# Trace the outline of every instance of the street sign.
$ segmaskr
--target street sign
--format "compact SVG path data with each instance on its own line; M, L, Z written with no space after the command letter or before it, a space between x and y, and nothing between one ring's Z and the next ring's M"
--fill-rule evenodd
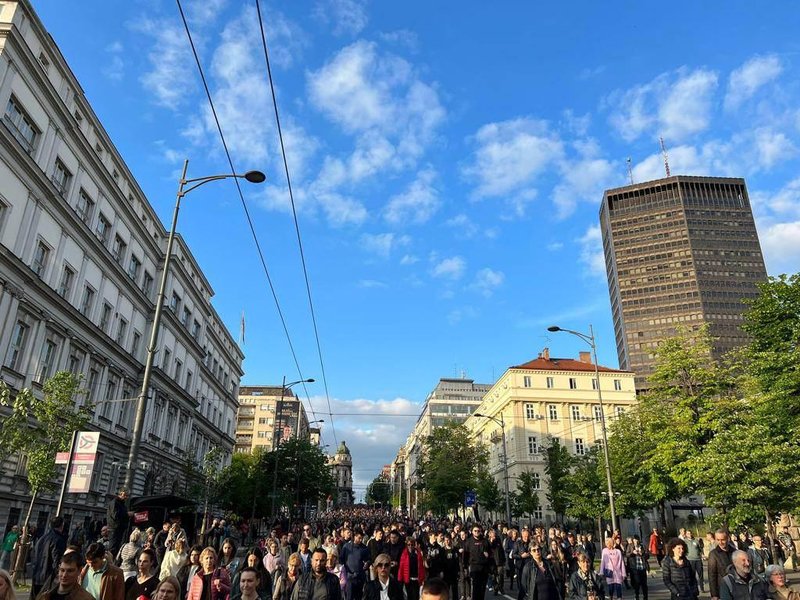
M86 431L78 433L72 457L72 464L69 479L68 493L85 493L89 491L96 454L98 448L100 432ZM56 456L56 464L69 464L69 452L59 452Z
M465 494L465 506L469 508L473 507L476 503L476 492L473 490L468 490Z

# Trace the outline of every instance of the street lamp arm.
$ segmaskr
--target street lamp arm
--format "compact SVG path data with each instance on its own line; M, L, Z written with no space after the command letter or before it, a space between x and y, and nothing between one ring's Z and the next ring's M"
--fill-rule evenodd
M261 171L249 171L243 174L224 174L185 179L180 183L183 185L195 183L187 188L180 191L181 198L197 188L209 182L232 178L241 178L253 183L260 183L265 181L266 177Z
M496 417L491 416L480 413L473 413L473 416L484 418L485 418L492 421L496 423L502 427L504 427L504 423L502 419L499 419Z
M555 332L562 332L569 333L576 336L580 338L586 342L592 347L594 347L593 337L589 335L573 330L563 328L556 326L548 327L548 331Z

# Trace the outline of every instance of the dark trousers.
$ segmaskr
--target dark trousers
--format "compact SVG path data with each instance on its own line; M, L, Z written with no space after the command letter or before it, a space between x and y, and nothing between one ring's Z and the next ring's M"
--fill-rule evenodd
M405 583L406 596L406 600L419 600L420 588L419 581L410 581L407 583Z
M459 600L459 583L458 579L453 580L445 578L446 581L450 589L450 600Z
M648 575L646 570L642 569L634 569L630 571L630 580L632 588L633 588L636 600L639 600L641 590L642 598L644 600L648 600Z
M459 594L458 598L465 600L471 598L471 580L468 571L465 569L461 569L459 580Z
M365 581L363 577L348 577L345 588L345 600L362 600L363 592Z
M482 570L469 573L472 581L472 592L471 596L472 600L484 600L488 577L488 572L485 570Z
M689 560L689 563L694 571L696 575L698 586L701 591L704 591L704 571L703 567L702 560L698 559L699 560Z
M492 567L492 573L491 577L494 590L496 595L503 593L505 572L505 568L504 565Z

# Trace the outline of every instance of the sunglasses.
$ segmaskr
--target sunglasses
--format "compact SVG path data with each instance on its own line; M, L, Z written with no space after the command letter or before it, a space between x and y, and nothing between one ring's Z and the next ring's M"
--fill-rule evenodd
M541 549L537 548L535 548L530 551L533 553L541 553Z
M390 563L380 562L382 563L377 563L374 565L378 568L388 568L390 567Z

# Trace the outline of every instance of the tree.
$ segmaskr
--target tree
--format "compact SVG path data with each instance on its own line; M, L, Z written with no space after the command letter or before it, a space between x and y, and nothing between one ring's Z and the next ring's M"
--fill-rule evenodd
M488 461L486 449L474 442L470 441L469 434L463 424L448 423L437 428L423 440L423 453L419 469L420 477L419 488L425 490L427 507L439 514L445 514L459 506L463 501L466 491L476 489L479 471Z
M480 505L483 509L492 513L499 513L505 511L505 497L494 477L485 469L481 469L478 474L476 490L477 499Z
M308 502L320 501L335 492L335 482L325 455L318 446L307 441L293 438L282 443L274 450L264 454L261 471L268 482L268 487L276 496L276 506L301 506ZM272 483L277 465L277 486L272 490Z
M557 438L551 437L545 447L545 469L548 489L547 498L551 508L555 513L557 517L563 519L567 506L567 492L569 484L570 472L573 463L573 459L568 450Z
M541 487L539 474L532 471L524 471L518 478L516 493L516 499L517 509L521 515L527 515L530 519L541 505L538 491Z
M367 488L365 498L367 504L381 504L381 506L385 506L390 503L391 495L391 486L388 480L383 475L379 475L371 482Z
M609 513L606 493L606 482L603 470L603 464L599 456L599 447L593 446L583 456L576 458L566 493L567 498L565 514L570 517L580 520L593 520Z
M90 420L92 407L88 405L76 406L76 398L84 392L80 388L80 378L69 372L63 371L57 373L42 385L42 398L37 398L29 388L22 389L13 398L10 390L4 382L0 382L0 405L11 411L0 424L0 446L5 454L15 454L27 457L27 475L31 498L23 529L22 547L27 547L30 516L36 499L41 492L52 489L56 483L57 467L55 461L57 452L69 452L74 432L82 430ZM25 560L24 552L19 552L15 569L15 578Z

